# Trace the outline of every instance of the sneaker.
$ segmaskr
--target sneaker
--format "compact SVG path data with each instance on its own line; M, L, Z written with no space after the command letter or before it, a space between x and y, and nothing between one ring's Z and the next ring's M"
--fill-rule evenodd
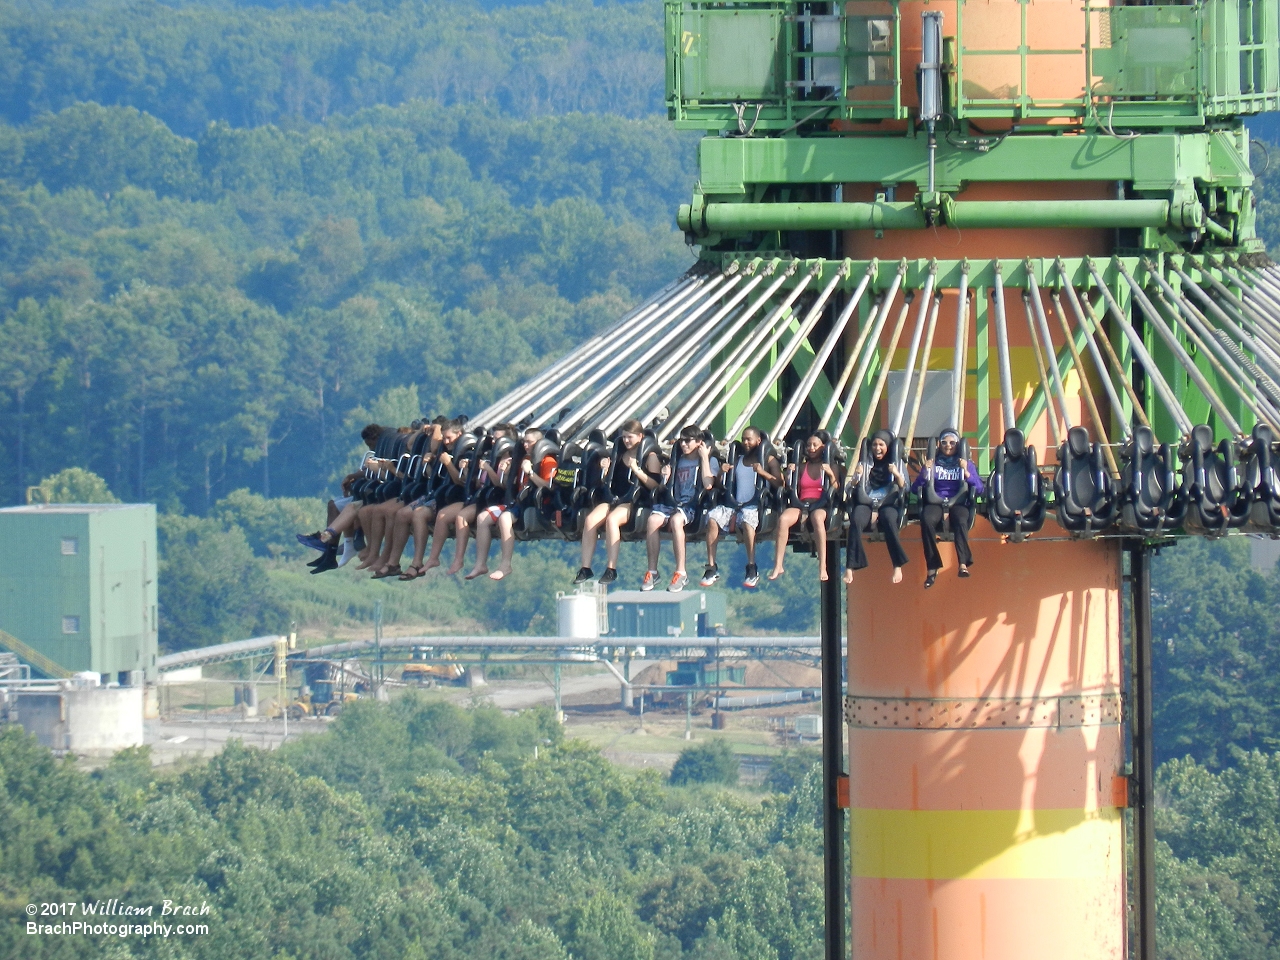
M703 575L699 582L700 586L705 587L709 587L715 584L719 580L718 565L708 565L705 570Z
M617 580L617 570L613 568L607 568L599 578L598 583L603 584L608 584Z
M311 569L311 574L318 574L338 568L336 549L327 549L321 558L321 562Z
M682 571L674 573L667 588L668 592L681 592L689 582L689 578L686 572Z
M594 573L590 567L582 567L579 570L573 582L574 585L580 584L594 578Z
M650 570L645 573L641 587L641 591L648 592L654 590L658 577L658 571L654 570Z
M757 564L748 564L746 568L746 575L743 582L743 587L747 589L754 589L758 588L760 581Z
M299 543L316 550L323 551L327 550L329 545L320 538L320 532L309 534L296 534Z

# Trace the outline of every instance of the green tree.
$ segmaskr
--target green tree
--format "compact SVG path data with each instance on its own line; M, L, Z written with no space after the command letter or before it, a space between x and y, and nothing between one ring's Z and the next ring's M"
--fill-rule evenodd
M76 467L70 467L43 479L32 491L32 501L40 503L77 503L81 504L118 503L118 499L113 495L104 479L89 471Z
M688 747L682 750L673 767L668 780L672 785L704 784L715 784L734 785L738 782L740 762L727 741L718 738L706 743Z

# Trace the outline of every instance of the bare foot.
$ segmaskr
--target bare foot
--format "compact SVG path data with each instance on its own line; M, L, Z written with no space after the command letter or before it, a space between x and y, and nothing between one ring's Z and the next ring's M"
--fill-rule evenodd
M461 571L463 564L464 563L460 560L451 564L447 569L447 574L451 575L455 575Z
M490 579L496 581L500 581L510 574L510 569L500 568L489 574Z
M853 581L853 571L850 569L846 569L842 577L844 584L851 585Z
M903 578L903 572L901 567L895 567L892 576L892 583L897 584L902 582Z
M478 566L465 575L464 579L469 581L489 573L487 566Z
M782 576L785 572L784 568L775 568L768 576L768 581L775 581Z
M819 576L820 582L827 582L829 578L827 571L821 569Z
M441 566L439 559L429 559L424 563L420 567L424 572L428 570Z

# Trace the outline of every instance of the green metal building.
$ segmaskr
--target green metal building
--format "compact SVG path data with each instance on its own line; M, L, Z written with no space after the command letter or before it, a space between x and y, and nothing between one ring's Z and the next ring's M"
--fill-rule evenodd
M0 509L0 541L7 545L0 557L0 645L10 649L39 672L54 677L87 670L103 675L107 681L130 682L132 672L141 670L148 680L154 677L157 648L157 550L155 506L148 504L43 504Z
M609 636L622 638L669 637L673 635L690 638L715 637L718 627L723 628L727 622L725 600L722 592L687 591L678 593L630 591L613 591L608 596Z

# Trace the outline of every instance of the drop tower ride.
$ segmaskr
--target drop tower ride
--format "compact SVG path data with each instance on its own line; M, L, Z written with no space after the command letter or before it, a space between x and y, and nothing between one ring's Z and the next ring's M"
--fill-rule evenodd
M829 958L971 960L1155 958L1148 557L1172 535L1280 534L1275 458L1280 454L1280 280L1256 235L1247 115L1280 108L1278 0L1204 0L1182 4L1105 5L1073 0L856 0L844 3L666 0L666 105L677 128L701 130L697 185L676 220L698 252L698 265L600 336L474 418L482 426L505 418L554 423L564 439L603 444L627 416L641 417L659 445L691 421L727 439L754 423L780 443L825 428L854 463L877 428L899 437L903 459L926 460L942 427L957 428L988 486L971 533L974 575L962 580L949 544L936 586L921 591L925 563L917 536L906 532L908 582L891 587L884 549L869 544L870 564L847 589L835 578L822 586ZM840 657L842 594L847 604L847 664ZM839 571L840 524L832 527L830 568ZM843 888L851 895L850 943L844 944ZM848 725L848 780L843 771L840 713Z

